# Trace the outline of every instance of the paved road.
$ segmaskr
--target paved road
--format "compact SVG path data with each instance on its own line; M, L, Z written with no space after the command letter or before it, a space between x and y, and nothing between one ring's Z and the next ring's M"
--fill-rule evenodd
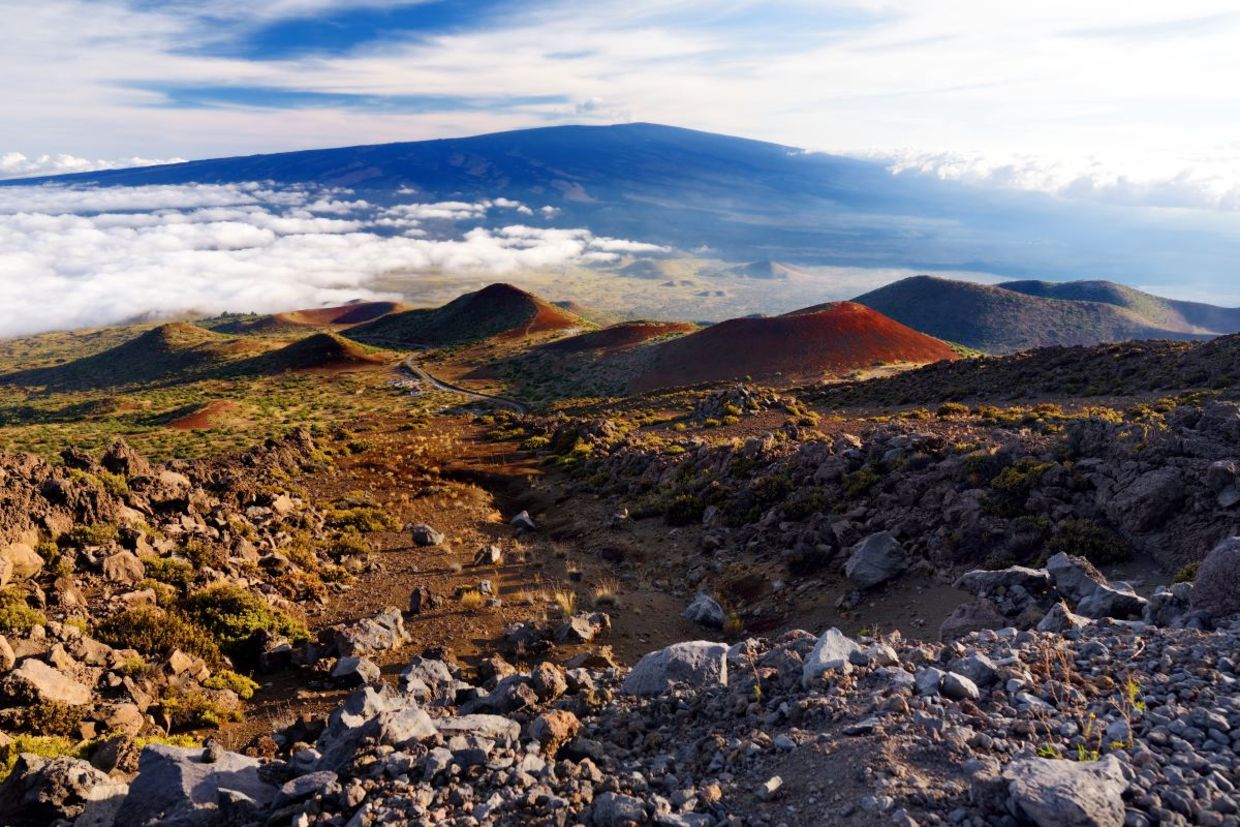
M476 400L486 402L513 410L519 414L527 413L526 407L515 400L505 397L477 392L462 387L436 378L422 367L416 360L416 355L412 354L401 363L401 368L415 378L437 389L452 392Z

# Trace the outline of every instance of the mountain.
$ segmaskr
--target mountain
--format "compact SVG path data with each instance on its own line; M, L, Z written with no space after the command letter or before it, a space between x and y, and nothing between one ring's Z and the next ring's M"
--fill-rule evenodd
M30 386L45 386L53 388L93 388L145 383L177 376L187 376L253 355L262 350L262 346L251 342L234 340L190 324L175 322L152 328L121 344L97 354L56 366L12 373L0 377L0 382Z
M636 123L611 126L558 126L469 137L248 156L0 183L91 183L108 186L269 181L280 187L309 184L348 188L375 207L412 201L510 199L559 212L519 219L524 223L563 228L588 228L596 234L655 243L682 250L708 249L725 261L779 261L789 266L840 265L1001 273L1016 278L1071 278L1085 272L1111 278L1170 277L1189 271L1202 278L1228 279L1240 254L1240 234L1216 227L1188 227L1154 219L1136 208L1100 208L1043 194L988 189L911 174L892 175L884 163L837 156L759 141L653 124ZM512 213L500 210L483 224L513 223Z
M293 331L304 328L345 327L372 321L387 315L412 309L407 305L395 302L365 302L359 301L340 306L297 310L278 313L241 321L228 322L214 327L215 331L223 333L247 333L266 334Z
M492 284L478 291L463 295L441 307L433 309L418 309L392 314L349 330L348 337L373 344L444 345L498 336L520 337L535 333L591 327L590 323L568 311L509 284Z
M331 333L318 333L292 343L255 360L255 368L259 368L261 372L271 372L325 368L333 369L383 363L385 359L368 351L357 343Z
M973 348L996 353L1006 353L1053 345L1085 345L1129 339L1173 338L1178 339L1202 338L1198 330L1166 327L1157 319L1148 318L1128 306L1096 300L1049 298L994 285L987 285L918 275L899 281L857 297L856 301L924 333Z
M784 280L790 277L806 276L807 274L795 267L777 261L765 260L736 266L727 270L730 274L748 278L771 280Z
M1044 281L1013 281L1000 283L999 287L1029 295L1074 301L1087 301L1115 305L1132 311L1160 327L1176 332L1223 335L1240 331L1240 308L1225 308L1207 304L1167 299L1150 294L1125 285L1107 281L1048 282Z
M899 323L867 307L851 302L840 302L773 317L732 319L654 346L648 366L634 382L636 391L750 377L757 381L817 379L827 373L838 374L888 363L925 363L958 358L950 346Z

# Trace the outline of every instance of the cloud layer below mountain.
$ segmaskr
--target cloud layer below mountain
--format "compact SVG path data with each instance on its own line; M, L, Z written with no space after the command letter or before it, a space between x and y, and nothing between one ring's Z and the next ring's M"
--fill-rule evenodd
M660 248L637 241L597 237L587 230L536 227L533 208L505 198L474 203L408 204L377 208L342 191L305 188L275 189L257 184L111 188L49 186L0 188L0 307L0 337L195 312L268 312L358 299L394 298L373 287L379 277L422 271L500 275L567 265L612 262L622 253L658 253Z

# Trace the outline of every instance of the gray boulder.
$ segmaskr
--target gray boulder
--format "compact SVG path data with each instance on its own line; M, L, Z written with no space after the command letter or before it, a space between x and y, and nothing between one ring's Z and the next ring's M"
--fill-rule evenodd
M727 619L726 613L720 604L708 594L700 591L682 614L685 619L708 628L721 629L724 625Z
M835 672L846 674L851 671L850 661L853 656L862 652L862 647L842 633L838 628L832 627L823 633L806 659L802 669L802 685L807 688L817 683L828 673Z
M949 672L943 677L939 689L940 693L946 697L956 700L977 700L980 696L980 692L974 681L956 672Z
M347 656L340 659L331 673L331 679L337 686L352 688L376 682L380 679L380 669L376 664L365 658L357 656Z
M527 511L523 510L510 520L510 525L520 531L529 531L531 532L536 530L536 525Z
M644 655L632 669L622 685L622 691L637 695L650 696L662 694L677 684L685 684L701 689L728 685L727 653L729 648L725 644L706 641L690 641L678 643Z
M336 629L335 634L335 645L338 652L342 657L373 654L399 648L411 639L404 626L403 616L398 608L390 607L375 615Z
M205 762L202 748L183 748L161 745L149 745L140 754L138 774L131 783L129 793L117 814L116 823L136 827L193 827L217 824L220 809L227 804L228 793L240 794L263 808L274 799L276 788L259 778L259 760L224 750L216 754L213 762Z
M1002 775L1007 780L1011 806L1014 811L1039 827L1120 827L1124 824L1125 808L1122 795L1127 785L1120 761L1112 755L1100 761L1082 762L1036 758L1013 761Z
M643 824L648 822L645 806L641 799L613 792L605 792L594 801L592 824L596 827L626 827L633 824Z
M521 725L516 721L502 716L486 714L470 714L434 720L434 724L440 734L446 739L459 735L471 735L498 742L515 743L520 739Z
M411 538L414 545L420 547L428 547L437 546L443 543L444 539L443 533L426 524L418 524L411 527Z
M1038 631L1062 634L1064 632L1083 628L1092 623L1091 619L1074 613L1061 601L1052 607L1037 625Z
M949 642L965 637L971 633L986 629L997 629L1008 625L1006 620L993 606L989 601L979 599L962 604L956 608L950 616L944 620L940 627L940 639L944 642Z
M1034 569L1021 566L1013 566L1000 570L974 570L967 572L956 580L954 587L980 597L1018 586L1034 596L1048 591L1052 585L1048 572L1043 569Z
M1240 612L1240 537L1232 537L1224 540L1214 547L1200 564L1190 600L1193 609L1203 612L1213 618L1226 617Z
M1180 469L1172 467L1162 467L1147 472L1138 477L1115 496L1108 506L1108 513L1112 520L1123 525L1133 532L1142 532L1156 530L1177 510L1185 495L1185 487Z
M8 825L40 825L56 823L62 819L73 820L77 824L90 825L114 815L127 791L127 785L114 782L104 773L85 761L69 757L43 758L27 753L18 756L11 772L0 788L0 823Z
M1125 584L1117 583L1113 585L1100 585L1087 597L1079 602L1076 607L1079 614L1089 618L1115 618L1119 619L1140 618L1148 602Z
M1074 605L1090 597L1098 587L1107 585L1107 580L1096 567L1085 558L1061 552L1048 559L1046 568L1057 591Z
M845 564L845 573L850 582L855 586L862 589L872 588L898 576L908 568L908 559L903 547L890 532L883 531L869 536L853 547L851 554Z
M421 703L429 703L447 706L454 704L458 688L461 684L452 674L447 665L443 661L417 656L411 662L400 674L400 683L402 690L413 696Z

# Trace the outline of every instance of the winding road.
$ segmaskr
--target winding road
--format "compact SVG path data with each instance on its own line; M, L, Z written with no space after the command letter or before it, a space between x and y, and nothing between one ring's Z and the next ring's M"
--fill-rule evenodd
M415 354L411 354L403 360L400 367L411 376L437 389L454 393L476 400L490 403L500 407L504 407L523 415L527 412L527 408L515 400L505 397L473 391L437 378L424 369L416 360Z

